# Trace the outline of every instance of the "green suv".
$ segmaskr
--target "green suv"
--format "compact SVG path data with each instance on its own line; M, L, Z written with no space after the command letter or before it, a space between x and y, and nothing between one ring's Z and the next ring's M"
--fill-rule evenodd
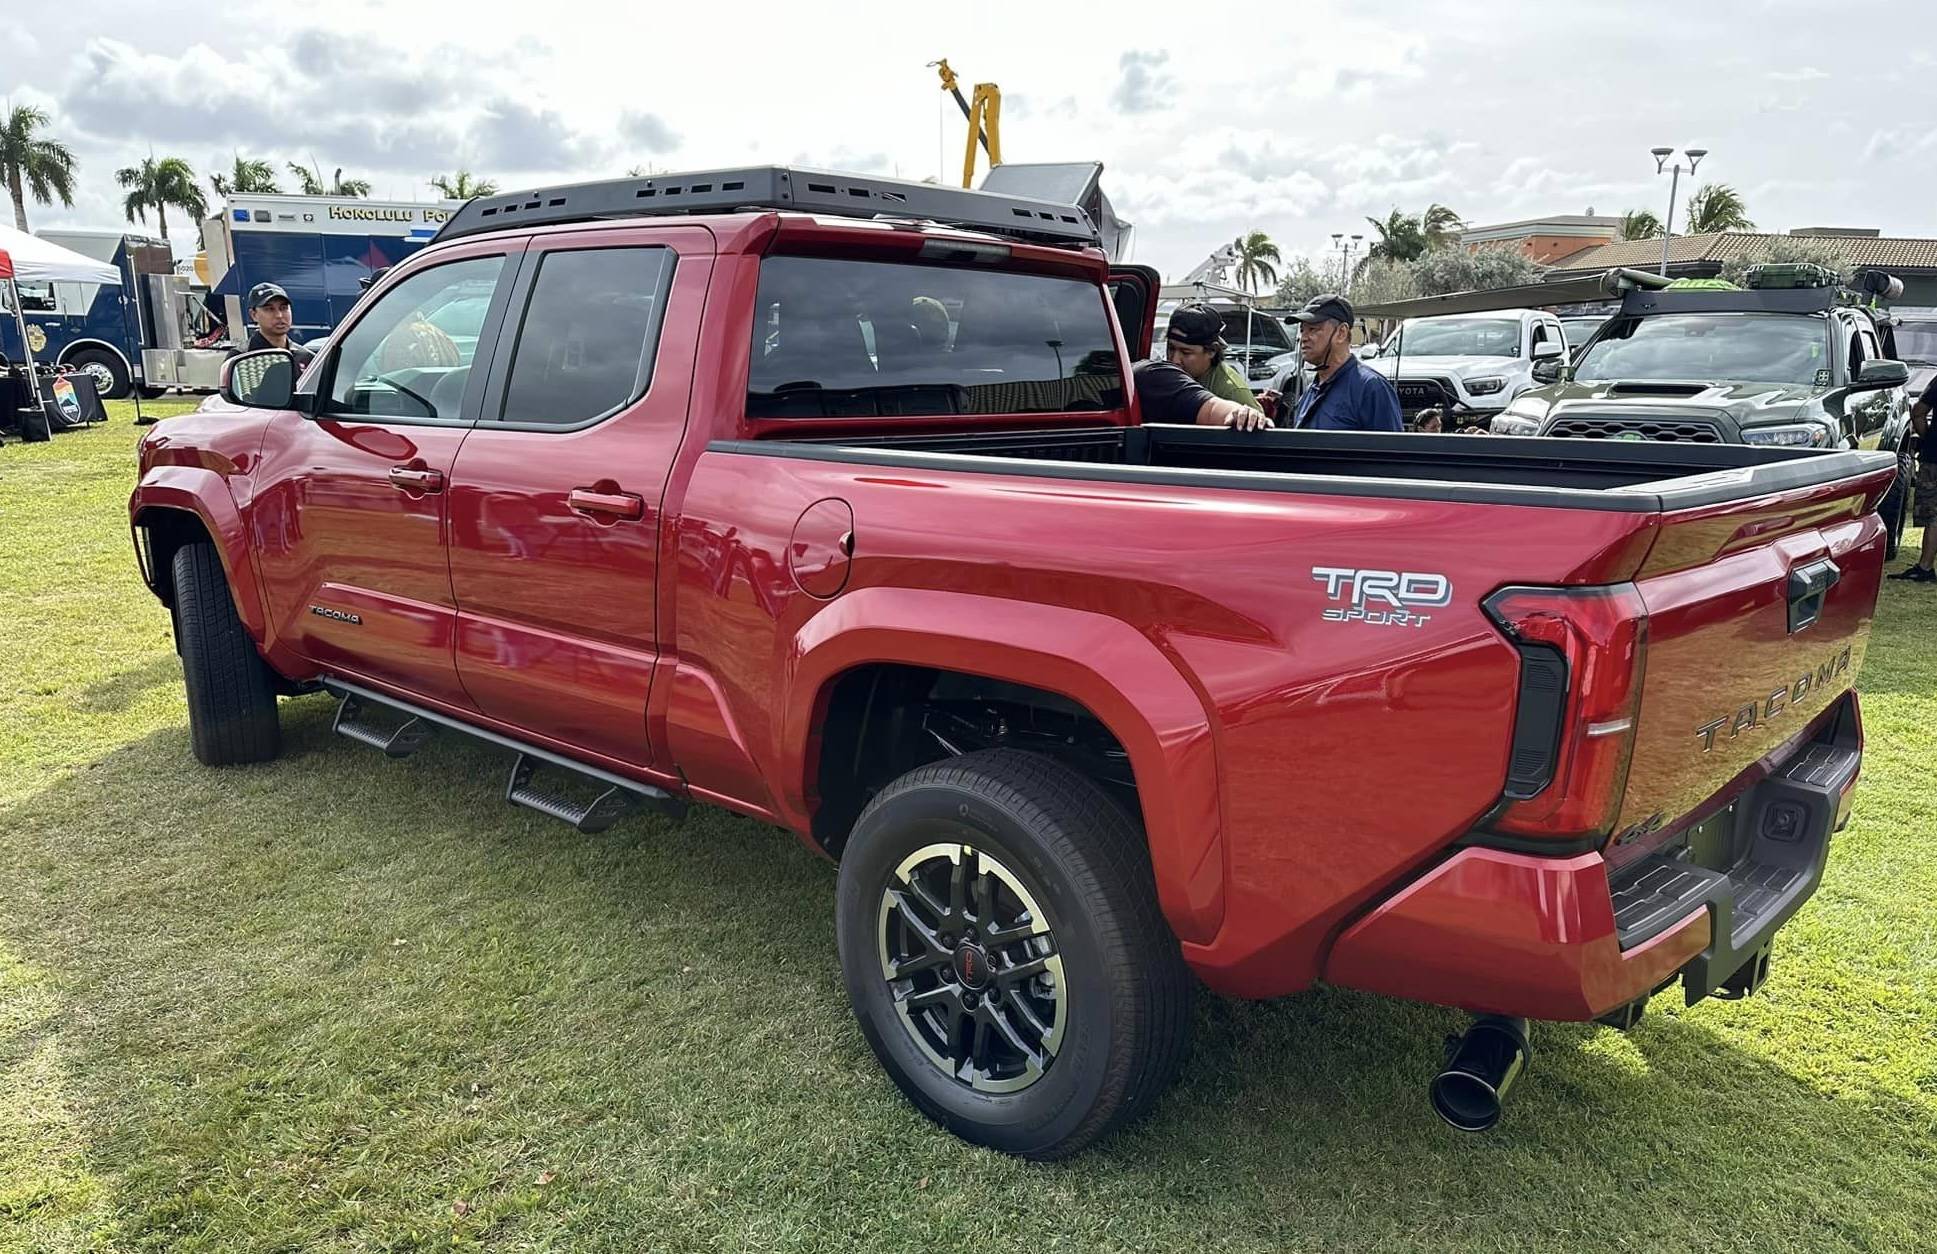
M1664 442L1760 444L1831 449L1881 449L1896 452L1901 473L1881 508L1893 557L1906 521L1914 469L1907 367L1897 359L1891 320L1816 266L1763 266L1751 272L1750 289L1690 284L1627 292L1620 311L1575 353L1571 366L1547 365L1549 383L1517 397L1489 426L1494 434ZM1865 288L1880 291L1890 280L1878 274Z

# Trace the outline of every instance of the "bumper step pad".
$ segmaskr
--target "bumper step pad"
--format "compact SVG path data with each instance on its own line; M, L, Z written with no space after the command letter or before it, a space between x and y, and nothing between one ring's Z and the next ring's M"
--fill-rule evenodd
M1623 951L1642 945L1704 907L1711 911L1711 946L1682 972L1688 1004L1710 995L1737 998L1755 990L1767 974L1771 935L1802 905L1820 880L1842 793L1860 763L1860 749L1820 741L1807 746L1777 772L1738 799L1725 848L1738 852L1729 866L1698 866L1689 847L1661 853L1623 869L1611 886L1617 930Z

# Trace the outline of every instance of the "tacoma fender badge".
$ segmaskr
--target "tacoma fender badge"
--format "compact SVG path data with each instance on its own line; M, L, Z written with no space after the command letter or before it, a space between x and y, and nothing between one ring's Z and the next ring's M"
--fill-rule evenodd
M361 625L362 619L358 614L319 605L313 604L308 607L312 614L345 622L354 625Z

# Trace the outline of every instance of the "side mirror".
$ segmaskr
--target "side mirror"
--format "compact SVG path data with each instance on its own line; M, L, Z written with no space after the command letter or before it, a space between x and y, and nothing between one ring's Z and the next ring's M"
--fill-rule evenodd
M285 349L264 349L242 354L224 363L220 377L220 394L224 400L243 407L265 409L286 409L292 406L297 373L292 354Z
M1561 363L1552 356L1536 359L1531 369L1531 377L1536 383L1551 384L1560 381Z
M1866 361L1860 366L1852 386L1854 390L1878 390L1907 385L1909 381L1909 370L1905 364L1898 361L1877 359Z
M1550 340L1532 346L1530 357L1533 362L1557 361L1563 358L1565 354L1565 346L1561 343Z

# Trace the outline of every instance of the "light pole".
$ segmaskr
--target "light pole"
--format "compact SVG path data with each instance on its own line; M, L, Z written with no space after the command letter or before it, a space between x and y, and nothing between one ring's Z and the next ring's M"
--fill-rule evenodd
M1364 236L1360 234L1351 235L1348 242L1344 233L1334 233L1331 238L1341 257L1339 279L1337 290L1340 295L1346 295L1349 289L1351 269L1351 260Z
M1672 223L1675 206L1679 175L1683 170L1681 164L1677 162L1672 166L1670 199L1666 218L1663 223L1663 241L1660 274L1666 278L1668 271L1669 243L1672 232ZM1658 174L1670 168L1667 164L1668 160L1676 151L1670 147L1657 147L1650 150L1656 160ZM1692 177L1700 160L1707 155L1708 150L1692 148L1684 151L1688 161L1687 171Z

